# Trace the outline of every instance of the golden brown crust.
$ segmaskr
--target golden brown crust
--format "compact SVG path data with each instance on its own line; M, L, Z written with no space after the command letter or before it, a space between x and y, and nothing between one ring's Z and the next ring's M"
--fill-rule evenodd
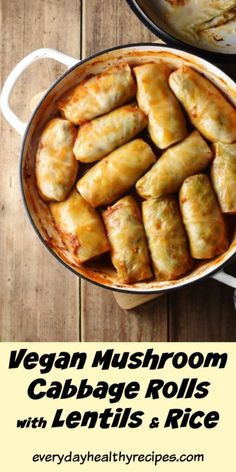
M148 127L149 133L153 141L160 149L164 149L177 142L182 140L187 134L185 119L179 103L169 86L168 80L171 70L164 62L158 63L150 63L138 66L134 68L134 72L137 82L137 99L139 106L148 117Z
M169 78L169 83L171 88L184 107L192 123L203 135L206 138L213 142L218 142L231 143L236 140L236 110L226 99L222 94L210 81L190 67L183 66L172 73Z
M181 188L179 196L180 206L184 224L187 232L190 243L190 247L192 256L197 259L210 259L226 251L228 247L228 241L224 219L222 215L215 195L209 179L206 174L200 174L190 177L185 180Z
M111 255L113 264L117 270L119 281L123 283L133 283L147 279L152 277L149 258L146 238L139 208L134 198L130 196L126 196L119 200L116 204L109 208L103 213L103 217L107 232L108 237L111 247Z
M87 203L78 192L74 189L65 201L58 203L50 203L50 209L63 240L70 251L74 256L75 264L81 264L110 250L110 247L105 232L102 220L98 212Z
M197 131L193 131L186 139L165 151L149 171L140 179L136 182L136 191L144 198L155 198L172 193L178 192L184 180L189 176L204 170L208 165L213 156L212 151L202 137Z
M75 158L73 151L73 147L77 132L75 127L68 121L60 118L54 118L48 122L41 135L38 146L36 157L36 169L35 169L37 185L41 198L46 201L61 201L65 199L69 193L76 179L78 168L78 163Z
M155 274L158 280L172 280L177 278L188 271L192 268L192 260L189 251L187 239L176 198L173 196L169 196L156 199L150 199L142 203L142 211L145 230L147 235L149 248Z
M216 143L214 146L215 154L215 158L213 161L211 168L211 177L213 186L218 198L218 199L222 212L225 213L236 214L236 143L230 144Z
M138 108L137 104L133 103L128 105L123 106L109 113L84 124L79 128L78 133L73 150L77 159L82 162L87 163L98 161L118 147L131 140L143 130L147 124L147 119L144 113Z
M112 203L127 192L144 173L155 161L155 156L148 144L140 139L136 139L117 149L92 167L77 183L77 189L86 200L94 207L105 205Z
M132 99L135 95L136 89L136 85L132 75L130 67L127 63L120 63L109 68L104 72L95 76L90 77L84 80L64 95L58 102L58 107L64 117L73 123L79 125L84 123L108 112Z

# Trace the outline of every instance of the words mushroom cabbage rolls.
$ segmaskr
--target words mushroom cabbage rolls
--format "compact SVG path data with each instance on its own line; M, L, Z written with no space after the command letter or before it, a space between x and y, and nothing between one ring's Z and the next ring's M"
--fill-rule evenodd
M132 187L139 178L155 161L155 156L148 144L141 139L136 139L120 147L92 167L77 183L77 189L85 199L94 207L108 204L113 202Z
M129 65L125 63L120 63L109 68L104 72L98 75L86 79L68 92L58 101L58 107L64 117L73 123L78 125L83 123L108 112L130 100L135 96L136 89L136 85L131 72Z
M236 213L236 143L232 144L227 144L217 143L214 145L215 153L215 158L213 161L211 169L211 176L213 185L218 198L219 203L221 207L223 213Z
M36 180L40 195L44 201L61 201L65 199L70 191L76 179L78 168L78 163L75 158L73 151L73 147L76 135L76 129L69 121L58 118L54 118L47 124L40 138L36 155Z
M117 271L120 282L125 283L134 283L152 277L152 274L149 263L149 257L146 238L139 208L134 198L130 196L126 196L120 200L114 205L110 207L103 213L103 217L111 247L111 255L113 264Z
M228 244L224 220L219 208L217 201L208 176L204 174L199 174L186 179L181 188L179 197L180 199L180 206L183 218L184 224L186 228L190 243L190 247L192 256L197 259L208 259L220 254L227 250Z
M148 243L155 274L158 280L170 280L175 279L179 276L190 270L192 266L192 260L189 252L187 239L184 227L181 218L177 202L174 196L169 196L158 199L150 199L142 203L142 211L145 230L148 239Z
M137 182L136 187L137 191L143 198L158 197L168 194L177 192L186 178L191 175L197 173L207 167L213 155L211 150L198 131L193 131L186 139L164 152L163 154L148 172Z
M164 149L173 144L183 139L187 133L185 121L180 105L170 89L168 83L168 79L171 69L164 63L150 63L133 68L137 83L137 99L139 107L148 115L148 129L152 140L160 149Z
M232 143L236 138L236 111L232 105L228 102L217 88L207 79L188 66L185 66L173 72L169 78L169 83L171 88L186 110L193 125L208 139L213 142L219 141L225 143Z
M107 114L87 123L86 123L79 128L77 138L74 147L74 153L77 159L82 162L87 163L93 162L99 160L116 148L122 145L134 137L146 127L147 123L147 119L144 113L140 110L136 104L130 104L119 108Z
M50 203L50 209L62 238L69 250L74 256L75 264L80 264L84 262L100 255L106 252L110 249L101 217L100 217L99 213L86 202L76 190L73 190L67 200L59 203Z

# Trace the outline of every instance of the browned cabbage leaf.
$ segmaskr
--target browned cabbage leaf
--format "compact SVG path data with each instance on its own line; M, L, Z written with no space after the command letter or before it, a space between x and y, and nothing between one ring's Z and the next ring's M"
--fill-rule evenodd
M152 276L149 259L148 248L140 211L135 199L131 196L126 196L119 200L116 204L109 208L103 213L103 217L107 232L108 237L111 247L111 255L113 264L117 271L120 282L125 283L132 283L147 279Z

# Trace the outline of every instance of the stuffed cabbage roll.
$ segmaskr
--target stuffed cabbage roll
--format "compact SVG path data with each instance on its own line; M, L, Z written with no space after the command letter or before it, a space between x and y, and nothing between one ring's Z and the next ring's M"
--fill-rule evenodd
M168 82L168 78L171 70L165 63L149 63L133 68L137 83L137 99L139 107L148 115L148 129L152 140L160 149L164 149L173 144L183 139L187 134L185 119L179 103L170 89Z
M109 68L104 72L86 79L80 83L74 88L69 90L58 102L58 107L64 117L73 123L78 125L91 120L96 117L108 112L132 99L135 95L136 91L136 85L131 72L129 65L125 63L120 63Z
M189 251L187 238L176 199L174 196L170 196L157 199L150 199L142 203L142 210L144 225L148 241L149 248L155 274L158 280L170 280L174 279L190 270L192 266L192 260Z
M194 131L184 140L166 151L146 174L138 180L136 187L137 191L143 198L158 197L168 194L177 192L180 188L183 182L187 177L205 169L209 163L213 155L211 150L207 144L198 132Z
M186 110L193 125L208 139L213 142L219 141L225 143L232 143L236 138L236 111L232 105L227 101L219 90L207 79L190 67L185 66L175 71L170 75L169 82L171 88Z
M136 139L120 147L92 167L77 183L77 189L86 200L94 207L111 203L128 191L135 183L155 161L155 156L148 144L141 139Z
M35 168L37 184L41 198L46 201L61 201L65 199L73 186L77 175L78 167L78 163L73 152L73 147L76 136L76 129L69 121L58 118L55 118L48 122L40 138L36 155L36 161Z
M116 148L122 145L133 138L147 126L147 119L144 113L140 110L136 104L130 104L119 108L109 113L83 125L79 128L77 138L74 147L74 153L77 159L82 162L87 163L93 162L99 160Z
M197 259L208 259L220 254L227 250L228 246L228 242L224 220L219 207L212 187L208 176L204 174L199 174L190 177L185 180L181 188L179 197L180 199L180 206L184 223L190 243L190 247L192 256Z
M168 19L168 24L177 34L182 36L186 40L201 47L207 44L202 41L201 33L210 28L223 25L236 16L236 0L166 0L160 2L161 13ZM208 40L208 46L209 48L209 43L212 44L212 38L209 33ZM221 33L221 29L215 31Z
M98 212L90 206L88 202L84 200L78 192L74 189L68 198L64 202L50 204L50 209L58 229L64 242L74 257L75 263L79 264L98 256L110 250L108 241L105 233L105 229L101 218Z
M114 205L110 207L103 213L103 217L107 232L111 248L111 254L112 262L116 269L118 274L119 281L123 283L134 283L152 277L152 272L150 267L147 243L140 210L135 200L132 196L126 196L121 199Z
M223 213L236 213L236 143L232 144L226 144L218 143L214 145L214 147L216 156L212 163L211 174L212 181L215 191L217 195L220 206Z

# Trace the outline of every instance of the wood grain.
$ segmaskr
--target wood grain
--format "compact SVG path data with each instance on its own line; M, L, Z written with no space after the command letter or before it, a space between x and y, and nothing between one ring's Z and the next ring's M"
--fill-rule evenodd
M165 296L163 296L153 302L150 302L138 308L132 309L128 311L121 309L116 302L112 292L83 282L82 284L81 329L81 336L83 341L151 341L161 341L167 339L167 301Z
M90 1L82 0L82 9L83 13L82 22L82 50L83 58L104 49L119 45L125 44L157 41L157 37L148 30L141 22L131 10L125 0L88 0Z
M233 290L213 280L209 280L205 279L205 281L190 287L172 293L169 298L169 341L194 341L211 342L235 341L236 337L236 317L235 308L233 302Z
M45 249L37 238L28 220L24 210L19 185L18 165L21 139L1 116L1 147L1 171L0 178L1 198L0 209L1 213L0 252L1 281L0 286L0 337L2 341L74 341L79 339L79 279L64 269ZM71 0L69 9L67 0L34 0L20 0L16 2L1 0L1 80L4 81L8 74L21 58L33 50L42 47L52 47L78 57L80 53L80 1ZM46 89L55 78L60 75L65 68L52 61L45 60L33 65L17 84L12 101L13 108L22 119L27 120L29 113L29 105L31 97L41 90Z
M1 139L0 212L1 216L0 251L1 282L0 287L0 340L6 341L103 341L236 341L236 318L232 300L233 291L212 280L206 280L196 285L176 291L127 312L118 306L111 292L85 282L80 285L80 280L62 267L45 249L37 238L25 214L19 186L18 167L20 140L16 133L1 117ZM20 0L16 1L1 0L1 57L0 72L2 83L17 62L32 50L43 47L53 47L76 57L87 56L100 50L121 44L156 41L156 37L149 32L129 8L125 0L71 0L68 5L67 0ZM25 73L15 89L12 102L14 108L22 119L27 120L29 115L29 106L32 96L45 89L63 71L64 67L48 59L35 64ZM236 275L235 265L229 270Z
M131 310L129 309L135 308L155 299L164 295L160 294L154 294L150 295L144 294L131 294L116 292L114 292L113 295L116 301L120 307L126 310Z

